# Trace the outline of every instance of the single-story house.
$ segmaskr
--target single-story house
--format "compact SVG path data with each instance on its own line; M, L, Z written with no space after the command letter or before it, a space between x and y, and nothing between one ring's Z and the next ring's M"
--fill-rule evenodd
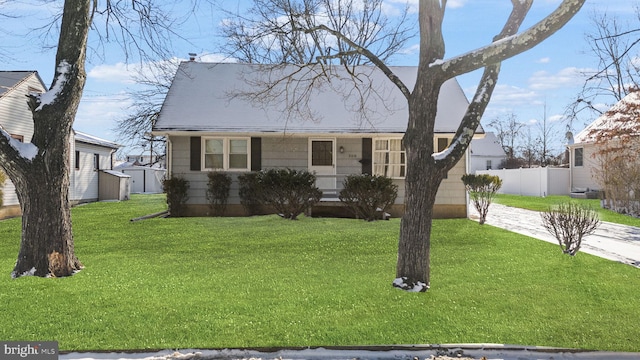
M69 198L72 203L81 203L99 200L99 170L112 170L113 156L119 145L113 142L95 137L78 131L72 131L71 138L71 148L69 161L71 165ZM27 94L34 92L46 92L46 86L36 71L0 71L0 125L13 137L24 142L30 142L33 132L33 124L32 115L27 105ZM20 215L20 208L15 189L11 181L7 180L2 188L3 194L3 205L0 209L0 218Z
M398 217L404 210L404 196L405 152L402 139L407 127L408 112L406 99L381 71L373 67L358 67L359 81L364 81L372 92L364 94L354 90L353 81L342 67L334 67L329 70L341 76L331 78L330 82L311 91L305 112L293 113L286 106L286 97L305 90L304 84L274 89L282 96L259 102L250 98L260 91L261 77L294 72L296 65L274 66L233 63L202 63L190 61L180 64L153 129L153 134L167 138L167 176L181 176L190 182L187 215L205 215L209 211L205 196L208 171L219 170L232 174L233 182L226 212L230 215L243 215L235 176L244 172L273 168L287 168L313 171L317 177L316 185L325 193L322 201L312 212L338 211L342 206L337 198L343 179L349 174L373 174L389 176L399 186L398 197L390 213ZM444 150L450 142L469 104L458 82L454 78L443 84L438 102L439 111L436 119L434 145L437 151ZM468 170L467 155L449 173L440 186L434 211L437 218L467 217L467 197L461 178ZM411 89L414 85L417 67L392 67L393 72ZM366 118L362 117L359 99L365 99ZM309 81L311 74L298 75L304 81ZM479 128L478 137L484 132Z
M596 139L599 133L612 129L628 126L638 126L640 115L640 91L631 92L590 124L583 130L573 137L573 143L568 145L570 160L570 166L571 174L570 179L572 191L602 190L597 178L597 171L600 167L597 157L595 155L597 148Z
M469 173L474 174L479 171L498 169L503 165L507 158L507 155L495 134L492 132L486 132L484 138L479 138L473 139L469 146L470 157L469 164Z

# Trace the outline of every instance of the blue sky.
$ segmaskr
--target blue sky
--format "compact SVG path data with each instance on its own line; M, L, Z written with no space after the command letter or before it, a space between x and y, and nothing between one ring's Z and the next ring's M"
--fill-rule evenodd
M536 48L504 62L498 85L484 118L483 125L500 115L514 113L521 122L532 125L543 119L545 103L548 121L559 121L566 107L583 84L582 71L594 70L598 60L587 53L588 46L583 36L591 26L589 18L594 12L607 12L629 22L638 22L634 12L635 1L619 0L588 0L581 12L566 26ZM128 64L124 55L116 47L108 48L103 56L92 56L87 65L88 78L84 94L74 127L78 130L111 140L117 137L113 130L116 120L122 118L131 102L127 95L127 90L135 87L130 75L140 70L134 58ZM43 43L51 45L54 40L42 36L42 32L30 30L55 15L60 2L44 5L34 0L13 0L6 3L0 2L0 13L22 15L14 19L2 19L0 25L2 70L37 70L48 87L51 82L55 63L55 50L47 50ZM487 44L500 29L511 8L511 0L449 0L444 26L447 57L454 56ZM177 31L185 40L174 40L172 56L185 60L190 52L197 53L200 61L218 61L223 58L216 54L219 41L218 25L223 16L209 5L203 4ZM534 5L524 25L528 27L549 13L559 4L561 0L534 0ZM402 55L397 57L392 65L417 65L416 39L409 43ZM457 78L468 96L472 96L479 73L474 73ZM243 7L248 1L226 1L219 1L227 8ZM580 131L590 119L585 117L574 124L574 132ZM177 7L174 12L178 13L187 2L167 2L167 6ZM391 7L407 0L386 0ZM565 127L558 122L556 130L564 135ZM89 41L95 45L95 36ZM409 0L416 5L419 0ZM140 149L129 149L134 153Z

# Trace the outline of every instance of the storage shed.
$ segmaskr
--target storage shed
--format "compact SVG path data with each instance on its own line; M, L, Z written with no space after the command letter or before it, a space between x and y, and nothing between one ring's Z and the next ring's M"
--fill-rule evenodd
M130 199L130 193L131 189L130 182L131 176L118 171L110 170L101 170L99 174L99 201L108 200L116 200L121 201Z

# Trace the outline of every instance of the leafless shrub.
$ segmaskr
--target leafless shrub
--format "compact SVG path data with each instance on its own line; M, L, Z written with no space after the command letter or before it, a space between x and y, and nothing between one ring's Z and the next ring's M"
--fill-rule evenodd
M600 223L597 213L592 209L574 202L566 202L558 205L541 214L543 225L558 241L563 253L575 256L579 250L584 237L592 233L596 230Z
M479 224L483 225L485 222L489 207L495 196L502 184L502 180L497 176L493 176L486 174L479 175L467 174L462 177L462 180L465 185L466 189L469 193L474 206L480 215Z

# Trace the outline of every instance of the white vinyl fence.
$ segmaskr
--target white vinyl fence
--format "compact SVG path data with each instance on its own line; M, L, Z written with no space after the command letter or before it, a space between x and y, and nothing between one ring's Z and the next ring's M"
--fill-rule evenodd
M570 195L570 170L566 168L560 168L540 167L538 168L529 168L476 171L476 174L485 174L494 175L500 177L503 183L501 188L497 193L504 194L508 194L532 196L563 195Z

